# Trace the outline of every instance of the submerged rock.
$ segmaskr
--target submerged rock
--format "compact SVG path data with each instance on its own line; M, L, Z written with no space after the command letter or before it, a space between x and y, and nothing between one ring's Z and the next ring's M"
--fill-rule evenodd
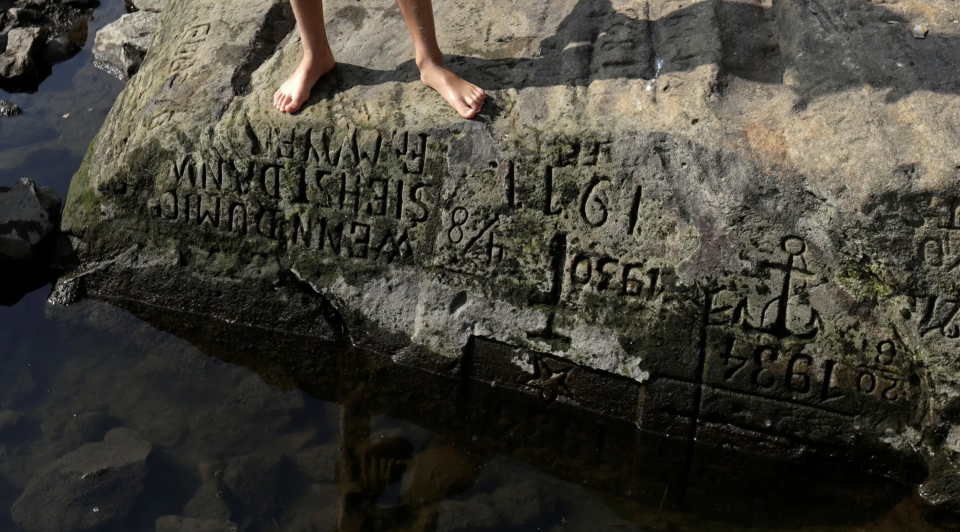
M314 447L299 453L295 457L295 462L300 472L305 474L316 482L323 483L332 484L336 482L336 472L340 457L339 445L330 444Z
M108 432L101 443L90 443L60 458L30 481L11 509L12 518L27 532L78 532L95 528L107 522L120 519L130 511L143 487L147 472L146 461L151 451L151 445L129 429L118 428Z
M436 5L450 66L491 93L478 118L465 122L418 79L404 24L395 9L331 0L329 34L351 36L332 43L340 65L314 88L312 97L295 117L274 110L272 95L297 64L300 52L289 4L282 0L196 0L168 4L148 59L115 106L71 187L64 224L84 264L80 277L87 293L163 306L288 334L281 342L307 337L387 355L392 361L529 394L544 405L567 404L660 435L788 461L832 460L907 483L922 482L926 463L945 452L935 435L953 416L960 387L960 304L956 296L960 199L956 187L960 122L955 74L960 68L960 50L952 39L913 39L905 13L922 11L918 0L895 11L868 2L851 11L844 0L776 2L769 8L733 2L666 3L636 9L602 0L580 0L543 12L542 3L526 0L490 8L486 24L473 24L475 5L455 0ZM933 0L946 20L960 17L960 6ZM315 376L327 371L310 362L283 370Z
M284 456L269 454L254 454L235 458L229 462L228 466L223 475L223 482L229 490L244 506L247 512L257 517L268 516L278 509L284 489L283 479L287 464L287 460Z
M93 49L94 63L98 67L123 80L128 80L138 71L148 50L159 21L159 15L153 12L145 11L139 11L134 13L126 14L97 32Z
M64 426L60 440L69 448L74 448L83 444L100 441L108 431L119 426L121 422L114 417L102 412L85 412L70 418Z

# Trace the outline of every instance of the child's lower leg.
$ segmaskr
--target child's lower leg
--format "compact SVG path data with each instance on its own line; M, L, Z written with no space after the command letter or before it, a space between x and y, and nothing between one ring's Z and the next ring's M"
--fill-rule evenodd
M311 89L321 76L329 72L334 67L335 61L326 36L322 0L291 0L302 42L303 54L301 61L294 74L286 80L274 96L274 106L282 112L295 113L310 96Z
M435 90L464 118L471 118L477 114L485 99L485 94L483 90L465 81L446 68L437 41L431 0L397 0L399 6L413 40L416 52L416 63L421 72L421 81Z
M483 90L465 81L446 68L436 38L431 0L397 0L416 48L416 61L423 83L435 90L464 118L471 118L477 114L485 99L485 94ZM300 109L309 97L312 88L320 77L332 70L335 63L325 32L322 0L291 0L303 44L303 57L295 73L286 80L274 96L274 106L281 112L293 113Z

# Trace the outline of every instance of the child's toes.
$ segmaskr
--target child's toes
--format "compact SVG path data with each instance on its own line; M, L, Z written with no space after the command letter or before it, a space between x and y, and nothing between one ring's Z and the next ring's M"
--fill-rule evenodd
M468 104L464 104L457 109L459 114L464 118L468 119L473 118L476 114L476 109L472 106Z

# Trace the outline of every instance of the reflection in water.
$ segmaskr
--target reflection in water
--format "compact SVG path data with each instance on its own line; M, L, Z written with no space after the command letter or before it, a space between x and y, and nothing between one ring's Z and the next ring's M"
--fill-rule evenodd
M83 301L67 308L46 306L36 292L15 308L0 310L0 493L0 507L10 508L29 482L59 458L119 427L131 428L153 445L147 479L128 513L116 516L100 530L190 530L196 519L234 523L240 531L477 530L739 530L750 526L766 530L929 530L910 495L912 488L826 464L805 463L800 467L643 434L629 423L463 378L433 375L356 351L325 345L313 338L233 326L211 319L124 302L135 315L101 302ZM0 530L19 530L4 511L0 516ZM19 417L11 424L2 420L13 412ZM43 511L57 511L52 502Z
M0 186L7 185L22 177L34 179L41 186L51 186L64 200L71 179L117 96L124 87L123 83L93 66L91 60L93 39L97 31L126 12L124 0L101 0L91 20L85 22L86 33L70 36L81 44L86 41L79 53L64 62L54 66L52 75L44 80L36 93L28 94L22 93L10 94L0 88L0 99L11 101L23 109L22 116L0 119Z

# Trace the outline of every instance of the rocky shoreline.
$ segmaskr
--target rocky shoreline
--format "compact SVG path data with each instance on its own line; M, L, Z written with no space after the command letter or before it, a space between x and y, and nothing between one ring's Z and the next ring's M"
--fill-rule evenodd
M85 43L87 38L87 22L98 4L98 0L72 0L63 2L50 0L23 0L14 2L8 0L0 4L0 48L3 52L0 56L0 88L10 92L34 91L45 78L50 75L52 66L73 57Z
M483 28L464 27L469 9L455 0L437 3L438 16L454 37L445 44L451 65L490 90L490 100L477 120L461 122L416 77L396 11L333 0L327 6L339 64L297 116L278 115L269 104L272 92L296 63L299 45L287 1L171 0L160 14L146 10L127 15L97 36L97 63L129 82L74 179L64 214L61 253L80 265L59 280L53 299L66 304L84 294L141 308L166 308L313 341L330 349L355 349L448 379L464 380L588 412L687 447L696 442L779 463L845 465L895 486L919 485L918 496L945 516L960 515L956 405L960 395L955 238L960 189L956 186L960 92L946 72L960 71L955 7L939 1L936 17L911 0L892 5L784 0L768 4L576 1L545 14L532 2L521 2ZM29 49L40 37L21 27L8 40ZM157 528L208 527L175 515ZM493 521L489 503L476 517Z

